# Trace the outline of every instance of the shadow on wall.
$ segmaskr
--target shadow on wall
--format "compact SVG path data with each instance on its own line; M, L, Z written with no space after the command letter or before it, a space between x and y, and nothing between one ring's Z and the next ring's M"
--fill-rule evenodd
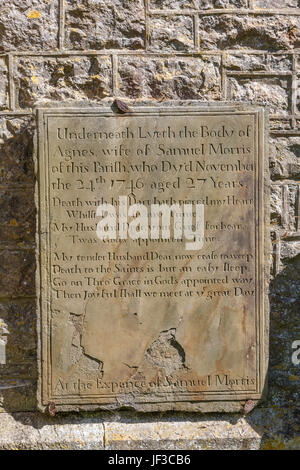
M0 405L7 411L13 411L34 409L36 405L36 384L37 371L36 350L36 316L35 293L35 215L34 192L33 149L33 119L27 115L14 118L0 116L0 321L6 324L8 332L5 350L5 364L0 364Z
M28 117L20 117L9 120L0 118L0 138L0 236L0 318L5 324L8 331L6 349L6 364L0 364L0 405L5 412L20 411L36 411L36 401L37 359L36 354L36 307L34 278L35 274L35 224L33 154L33 120ZM291 362L293 340L300 340L300 255L286 262L282 270L270 284L270 347L269 384L267 399L246 416L245 420L262 440L262 446L274 448L273 442L288 442L297 432L297 424L300 430L300 408L299 391L300 367ZM119 412L107 412L72 414L66 414L52 418L40 415L33 418L32 425L39 429L48 423L58 424L63 418L64 423L110 421L117 420L124 423L184 422L211 423L218 421L235 426L242 418L241 414L203 415L193 413L185 414L177 412L142 414L124 410ZM27 416L21 413L15 417L26 425ZM246 441L243 448L248 448L250 444Z
M296 340L300 340L300 255L291 259L283 261L283 270L271 281L269 290L270 312L270 340L268 379L266 400L247 416L247 422L254 428L263 434L262 447L268 449L284 449L293 448L293 438L299 436L300 424L300 365L293 364L292 359L293 350L292 343Z

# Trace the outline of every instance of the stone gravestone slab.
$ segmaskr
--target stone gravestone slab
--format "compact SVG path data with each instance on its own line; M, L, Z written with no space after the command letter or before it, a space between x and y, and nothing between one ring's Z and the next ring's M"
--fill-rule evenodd
M40 360L39 409L49 411L129 407L144 411L166 410L239 411L248 399L255 401L261 398L265 381L267 348L266 334L264 255L265 216L264 211L265 120L263 109L255 106L222 106L215 107L135 108L122 115L107 109L38 109L38 122L36 170L38 179L36 198L38 210L38 268Z

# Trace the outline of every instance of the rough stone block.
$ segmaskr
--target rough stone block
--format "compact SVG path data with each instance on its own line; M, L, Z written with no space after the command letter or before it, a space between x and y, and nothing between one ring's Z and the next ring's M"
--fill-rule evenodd
M270 305L271 309L270 322L270 356L269 379L269 394L268 403L272 406L280 406L280 410L282 415L282 422L285 427L285 434L290 435L299 429L293 427L299 425L299 409L297 413L297 406L299 398L300 368L290 360L293 352L292 343L300 338L299 311L300 273L300 245L298 241L298 250L295 246L296 242L285 241L284 238L280 244L281 263L280 271L273 280L270 285ZM289 420L283 420L284 413L288 413L290 406L292 415ZM266 424L270 431L272 427L272 419L267 419ZM283 409L287 406L286 410Z
M258 449L261 441L260 435L241 417L236 423L228 421L216 420L209 420L201 421L183 420L147 422L104 422L106 448L110 450L120 449L125 450L137 449L166 450L200 450L225 449L229 450L248 449Z
M292 69L292 56L287 54L283 54L285 55L269 55L269 59L268 68L271 70L279 72L291 71Z
M20 108L29 108L33 107L37 100L52 100L61 101L80 100L99 101L111 94L111 61L109 57L81 56L74 56L67 58L54 58L50 57L42 59L37 58L25 59L20 59L18 66L16 81L16 86L19 104Z
M7 184L24 183L34 186L33 167L33 143L32 122L31 117L22 117L2 116L0 120L0 184Z
M10 378L4 375L0 382L0 418L3 412L28 411L36 410L36 379L23 378L13 375L14 371L10 371ZM2 369L6 366L1 366L1 376L2 376ZM27 369L29 369L31 365L26 365Z
M300 154L300 139L297 135L297 137L282 137L274 138L270 139L269 156L270 154L270 173L272 179L283 179L285 178L296 179L300 178L300 164L299 160Z
M1 372L5 370L9 370L9 365L14 364L18 364L26 362L31 364L31 369L27 370L27 374L31 374L36 368L36 307L34 299L32 300L26 299L28 300L10 301L0 303L0 328L2 323L5 324L8 332L6 350L6 366Z
M7 243L14 243L21 244L34 242L35 234L35 215L34 194L32 190L0 190L0 245Z
M224 62L225 67L230 71L259 71L267 69L267 63L266 54L246 54L239 52L232 54L226 54Z
M35 259L33 250L12 250L4 249L0 251L0 270L1 274L0 279L0 296L5 297L13 296L34 295L35 289L34 285L35 271Z
M150 17L150 50L169 51L189 51L194 49L193 24L193 18L189 16L175 16L171 17Z
M0 4L0 51L21 50L43 50L56 49L58 46L58 0L6 0Z
M0 415L0 449L45 450L99 450L104 448L104 438L103 425L98 418L88 417L83 420L77 416L58 417L53 418L32 413L19 413L12 416L5 413Z
M36 392L37 370L36 345L36 308L34 299L28 299L26 300L2 301L0 305L0 340L3 332L3 325L5 325L6 340L5 351L5 359L0 366L0 413L3 409L7 411L30 410L36 409Z
M275 9L288 8L298 8L299 6L299 1L297 0L253 0L253 4L254 8L264 9L277 8Z
M0 57L0 110L7 109L8 107L8 81L7 64L6 60L4 57Z
M196 5L197 5L199 9L230 9L243 8L247 8L248 6L248 0L196 0Z
M221 96L220 58L217 56L204 56L200 58L186 59L187 58L177 59L170 58L166 59L125 58L120 59L119 70L119 93L123 96L134 98L146 97L160 99L187 99L220 100Z
M298 193L298 184L289 182L289 185L283 182L272 184L271 197L271 214L272 228L276 225L287 233L282 233L283 237L288 236L288 232L296 232L298 227L297 215L296 206L297 208L299 194ZM299 248L300 246L298 242Z
M83 0L79 3L72 0L66 0L66 46L71 49L93 49L97 50L102 49L124 48L133 49L140 49L144 47L145 25L145 13L143 0Z
M296 97L296 101L297 111L299 114L300 110L300 79L298 76L297 84L297 88L296 93L297 93ZM298 120L297 125L298 123L297 127L299 127L300 122Z
M200 16L199 21L199 28L200 46L202 50L209 49L236 49L240 48L252 50L255 49L264 49L270 51L298 48L300 43L299 33L300 17L291 15L287 16L281 15L270 16L266 15L216 15Z
M292 55L290 54L275 55L267 54L256 54L236 52L232 54L226 54L224 64L228 72L241 71L257 72L258 71L273 71L277 73L280 72L290 72L292 69Z
M229 77L227 82L228 96L230 100L237 101L249 101L269 106L270 113L283 116L289 114L290 100L290 85L288 77L254 77L252 78L235 76L237 77Z
M170 9L179 10L184 8L185 9L191 9L195 8L196 4L195 0L150 0L149 5L150 9Z

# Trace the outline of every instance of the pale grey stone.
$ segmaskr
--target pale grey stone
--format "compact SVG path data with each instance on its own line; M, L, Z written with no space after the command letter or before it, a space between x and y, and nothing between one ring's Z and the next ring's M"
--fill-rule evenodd
M74 416L58 418L45 417L39 414L29 413L21 413L10 415L6 413L0 413L0 450L100 450L104 448L103 435L104 437L103 425L99 419L75 417Z
M140 49L144 47L145 25L145 18L144 5L142 0L81 0L79 3L72 0L65 1L66 9L66 47L73 49L108 49L119 48Z
M184 99L188 100L192 99L209 100L220 100L221 96L221 84L220 57L211 55L192 59L188 58L162 58L158 59L142 58L121 58L119 62L119 84L120 96L134 98L175 99Z
M251 50L255 49L272 51L298 48L300 43L299 34L299 16L291 16L241 15L227 15L216 15L200 16L199 21L199 31L200 45L201 49L219 49L223 50L230 49L236 49Z
M165 422L137 422L104 422L106 449L111 450L121 449L126 450L140 449L163 450L216 450L220 449L225 450L252 450L259 449L261 442L261 436L249 425L245 419L241 418L234 423L220 420L200 420L199 422L184 420Z
M99 101L111 94L111 61L109 57L80 56L74 57L62 58L46 57L42 58L30 58L20 59L17 69L17 73L15 78L16 86L16 91L20 108L30 108L34 106L37 101L47 101L54 99L58 101L73 100L77 101L87 99L91 101Z
M162 51L160 50L171 52L190 51L194 49L193 23L193 19L188 16L162 17L154 17L156 16L150 18L150 31L149 35L150 49L154 51Z
M43 50L56 49L58 46L58 0L6 0L1 2L0 9L0 51L21 50Z
M7 66L7 62L4 57L0 57L0 110L7 109L8 107L8 77ZM0 130L1 132L1 127Z

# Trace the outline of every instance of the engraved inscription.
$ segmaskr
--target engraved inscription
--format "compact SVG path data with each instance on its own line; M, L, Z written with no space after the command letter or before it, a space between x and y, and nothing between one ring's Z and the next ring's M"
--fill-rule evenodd
M263 332L263 258L264 254L263 179L264 158L263 131L264 111L259 107L223 108L131 108L127 114L116 114L108 109L39 109L38 159L39 258L40 320L42 360L39 399L41 410L50 402L67 409L89 406L135 406L143 409L144 404L150 404L152 409L185 409L184 403L218 402L260 398L264 383Z

